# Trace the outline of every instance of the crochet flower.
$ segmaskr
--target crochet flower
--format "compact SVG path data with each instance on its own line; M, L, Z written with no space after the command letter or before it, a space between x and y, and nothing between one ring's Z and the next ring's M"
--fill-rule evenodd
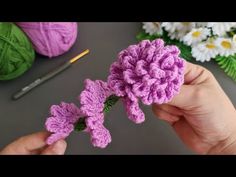
M92 129L91 132L91 140L92 144L96 147L105 148L111 141L111 136L109 131L101 124L95 129Z
M127 113L129 119L138 124L138 123L142 123L145 119L145 116L143 112L139 107L138 101L133 101L127 97L126 96L123 100L123 104L125 105L125 109Z
M59 105L52 105L50 109L50 112L51 116L47 118L45 125L47 130L52 133L48 138L46 141L46 143L50 145L59 140L62 139L66 138L74 129L74 124L81 116L80 110L77 107L77 106L72 103L65 103L63 102Z
M86 117L85 119L86 127L86 131L90 133L91 135L91 141L94 146L103 148L107 146L111 141L111 137L109 131L103 126L104 118L104 109L105 103L108 97L112 95L112 93L107 84L107 83L100 80L93 81L89 79L86 79L84 83L85 84L85 88L81 93L79 97L81 106L80 110L84 117Z
M148 40L142 40L139 44L130 46L126 49L120 52L118 56L118 60L112 64L110 70L110 74L108 77L108 84L116 96L123 97L127 112L130 119L136 123L140 123L144 121L144 115L142 111L138 105L138 99L142 100L142 103L146 105L150 105L154 103L160 104L168 102L180 91L180 87L183 83L184 79L184 69L185 63L183 59L179 57L180 51L176 46L164 46L164 42L160 39L156 39L151 42Z

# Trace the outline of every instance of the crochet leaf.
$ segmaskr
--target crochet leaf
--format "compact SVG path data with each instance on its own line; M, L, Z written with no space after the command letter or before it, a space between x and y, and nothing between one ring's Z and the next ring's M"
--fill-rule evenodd
M80 118L79 120L75 125L74 130L77 131L82 131L86 128L85 117Z
M167 32L165 31L164 30L162 35L156 35L158 34L152 35L148 35L150 34L144 33L146 32L142 30L136 37L139 41L146 39L153 40L157 38L162 38L168 46L169 45L175 45L179 48L181 52L180 56L186 60L190 61L194 59L193 58L191 52L191 47L186 45L180 41L175 39L173 40L169 38L171 37L169 37Z
M103 112L106 113L108 113L113 105L117 104L116 103L119 99L120 98L114 95L110 95L112 96L108 97L104 104L104 108Z
M120 98L114 95L112 95L108 97L104 104L104 108L103 112L106 113L108 113L112 107L112 106L116 104L116 103L119 99ZM74 130L77 131L82 131L86 129L86 125L85 121L86 117L81 117L75 125Z
M217 56L215 59L218 64L225 72L225 73L235 81L236 81L236 55L232 55L227 57L223 56Z

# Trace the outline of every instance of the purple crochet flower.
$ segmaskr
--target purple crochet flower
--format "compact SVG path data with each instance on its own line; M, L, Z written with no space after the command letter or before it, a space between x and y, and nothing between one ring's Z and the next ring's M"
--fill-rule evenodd
M146 105L150 105L154 103L160 104L168 102L177 94L180 92L180 88L184 81L184 71L185 63L183 59L179 57L180 51L176 46L164 46L164 42L160 38L152 41L146 40L141 41L139 44L130 46L126 49L120 52L118 56L118 60L112 64L110 70L110 74L108 77L108 84L117 97L124 97L124 101L129 118L135 122L140 123L144 121L144 114L139 107L138 102L139 98L142 102L142 103Z
M138 124L143 122L145 120L145 116L143 112L139 107L138 101L133 101L131 100L127 97L126 96L123 100L123 102L125 106L126 111L128 115L128 118Z
M146 105L150 105L154 103L159 104L169 102L175 95L179 93L180 88L184 81L184 71L185 63L183 59L179 57L180 51L176 46L164 46L163 40L159 39L153 41L145 40L136 45L132 45L119 53L118 60L111 65L110 72L107 83L100 80L93 81L87 78L84 83L85 88L81 93L79 97L81 108L77 108L73 103L69 104L63 102L59 105L53 105L50 111L52 116L47 119L45 124L48 131L53 134L47 139L47 144L51 144L59 140L67 137L74 130L81 131L83 130L90 133L92 144L96 147L105 148L111 141L111 136L109 131L104 126L104 112L108 112L113 105L118 101L119 97L121 97L129 118L136 123L140 123L145 120L145 116L139 105L139 100Z
M96 147L105 148L111 141L111 136L109 131L101 124L95 129L92 129L91 132L91 140L92 144Z
M52 133L48 138L46 141L46 143L50 145L59 140L62 139L66 138L74 129L74 125L75 123L81 116L80 110L77 107L77 106L72 103L65 103L63 102L59 105L52 105L50 109L50 111L51 117L48 117L45 124L47 130Z
M80 110L84 117L86 117L85 121L86 123L86 131L90 133L91 135L91 140L92 144L96 147L105 148L111 141L111 137L109 131L103 126L104 120L104 115L103 111L104 107L104 104L107 98L113 94L107 85L107 83L100 80L93 81L89 79L86 79L84 83L86 89L82 91L79 97L81 106Z

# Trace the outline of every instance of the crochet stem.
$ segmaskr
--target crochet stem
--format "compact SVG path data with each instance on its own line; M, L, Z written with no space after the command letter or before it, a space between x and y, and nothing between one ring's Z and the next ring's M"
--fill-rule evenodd
M109 96L106 100L104 104L104 107L103 111L104 113L108 113L112 107L113 106L117 103L120 97L117 97L116 95L113 95ZM78 122L75 124L74 129L76 131L82 131L86 129L86 125L85 121L86 117L81 117L83 118L80 118Z

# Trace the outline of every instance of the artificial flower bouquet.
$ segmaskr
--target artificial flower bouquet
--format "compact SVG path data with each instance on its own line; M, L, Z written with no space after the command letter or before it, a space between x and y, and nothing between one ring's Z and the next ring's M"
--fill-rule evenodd
M104 125L105 115L118 100L122 101L128 117L133 122L138 124L144 122L145 116L143 112L139 106L140 102L145 105L158 104L162 104L171 101L174 96L179 93L181 86L184 81L184 76L185 60L180 57L180 50L174 45L164 45L164 41L161 39L156 39L154 40L144 40L137 44L130 46L119 53L116 61L112 64L106 81L98 80L93 81L89 79L85 79L84 84L84 89L80 94L78 98L80 103L80 107L73 103L67 103L63 102L58 105L52 105L50 111L50 115L47 119L45 125L46 128L51 134L47 140L47 144L51 144L61 139L68 137L72 131L85 132L90 134L91 142L95 147L104 148L111 142L111 136L109 131Z
M157 38L161 38L168 44L173 44L179 47L181 51L181 56L185 59L190 61L195 59L196 61L205 62L212 60L216 61L217 63L226 73L229 76L236 82L236 22L143 22L143 31L137 35L137 39L141 40L148 39L152 40Z

